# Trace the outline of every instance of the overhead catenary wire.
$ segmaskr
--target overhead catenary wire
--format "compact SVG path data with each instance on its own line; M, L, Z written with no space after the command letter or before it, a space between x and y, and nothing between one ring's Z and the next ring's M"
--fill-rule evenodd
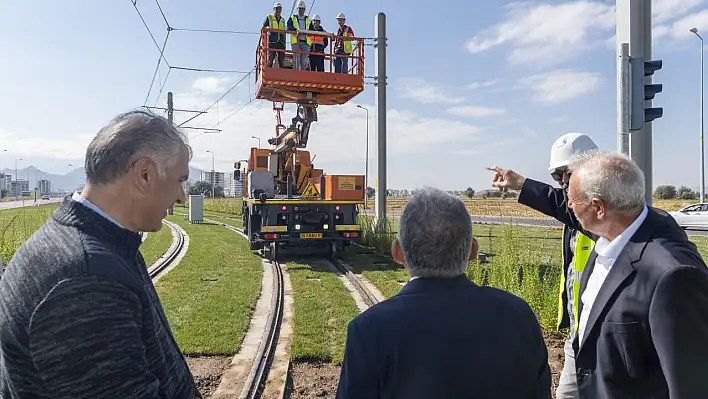
M246 31L223 30L209 29L202 29L180 28L172 28L172 30L177 31L195 32L210 33L238 34L241 35L260 35L260 32Z
M156 67L150 84L149 89L144 102L144 105L146 105L148 101L154 84L155 78L159 70L161 62L164 58L164 51L169 38L170 31L168 30L162 47L160 50L160 55L158 59ZM171 68L167 61L165 60L166 65ZM169 69L168 71L168 77L169 75ZM162 88L160 92L161 95ZM161 86L164 88L164 85ZM159 94L158 97L159 99Z
M245 75L230 88L220 97L205 109L203 110L206 112L221 100L238 86L255 71L255 66L249 73ZM178 127L180 127L199 116L203 114L198 114L194 116L179 124Z

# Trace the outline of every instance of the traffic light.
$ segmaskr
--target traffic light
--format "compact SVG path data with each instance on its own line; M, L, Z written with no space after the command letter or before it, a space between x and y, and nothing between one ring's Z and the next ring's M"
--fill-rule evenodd
M645 84L644 79L647 76L652 76L654 72L661 69L663 65L662 60L645 61L640 57L630 57L631 79L630 114L630 130L638 130L643 128L646 122L650 122L663 116L663 108L659 107L645 108L645 101L653 100L656 94L662 92L663 87L662 84Z

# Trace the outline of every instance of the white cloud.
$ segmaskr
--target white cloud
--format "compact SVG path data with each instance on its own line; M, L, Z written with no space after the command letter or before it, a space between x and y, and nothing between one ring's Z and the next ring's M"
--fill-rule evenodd
M96 133L86 134L51 136L43 136L21 133L13 133L0 130L0 143L10 143L12 144L12 148L4 148L0 145L0 151L7 149L17 158L43 157L47 156L58 159L67 160L83 159L85 154L86 147Z
M471 90L475 90L483 88L486 88L497 84L499 82L498 78L493 80L486 81L480 82L474 82L468 85L467 84L467 88Z
M465 46L470 53L479 53L504 44L513 46L508 60L515 64L536 64L540 66L546 66L562 62L576 55L582 48L588 48L593 35L615 27L614 6L598 1L579 0L560 4L529 2L520 2L512 3L504 7L508 12L506 19L469 40Z
M462 106L458 107L453 107L448 109L447 112L453 114L460 116L467 117L481 117L499 115L507 113L505 109L497 108L482 107L472 106Z
M233 78L226 77L208 76L198 78L193 82L192 87L194 89L198 92L208 95L219 93L223 93L232 83Z
M686 16L671 23L657 26L653 30L653 38L656 39L665 37L676 40L685 39L697 40L690 31L691 28L697 28L699 32L704 39L708 39L708 35L706 35L706 31L708 31L708 10L701 10L703 11Z
M675 18L682 17L697 6L705 2L705 0L652 0L652 13L653 23L657 24L665 22Z
M448 103L452 104L459 103L465 100L463 97L455 96L450 93L450 91L441 86L430 83L420 78L403 78L399 80L397 87L401 97L413 100L422 103Z
M560 69L523 78L519 81L521 85L534 91L535 93L531 99L535 102L549 104L554 104L566 101L584 94L592 92L599 87L602 82L600 74L590 72L576 71L568 69Z

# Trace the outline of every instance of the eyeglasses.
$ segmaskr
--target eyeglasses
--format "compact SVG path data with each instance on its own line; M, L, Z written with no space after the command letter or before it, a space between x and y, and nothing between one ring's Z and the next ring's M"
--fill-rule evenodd
M553 179L557 181L562 181L564 177L565 176L566 176L570 177L570 171L566 168L558 168L552 172L551 175Z

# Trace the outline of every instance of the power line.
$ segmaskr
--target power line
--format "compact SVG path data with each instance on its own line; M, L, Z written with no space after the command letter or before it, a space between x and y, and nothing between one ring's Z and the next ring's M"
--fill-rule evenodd
M252 73L249 71L227 70L216 70L210 69L192 68L184 67L172 66L169 68L174 69L199 72L225 73L232 73L247 74Z
M172 28L172 30L179 31L193 32L216 33L234 34L255 35L260 35L260 32L246 31L221 30L205 29L201 29L179 28Z
M155 0L155 1L160 12L162 16L164 21L166 24L168 28L168 31L172 29L171 28L167 19L160 5L159 0Z
M158 72L161 62L164 57L164 51L169 37L170 31L168 30L162 47L160 50L160 55L158 59L157 63L150 85L149 89L144 102L144 105L146 105L149 99L150 94L154 84L155 78ZM165 59L165 63L171 68ZM169 77L169 69L167 75ZM161 88L160 93L161 95L162 90ZM163 87L164 89L164 84ZM158 97L159 99L159 94Z
M210 105L203 111L207 111L216 104L227 95L234 89L243 82L246 78L250 76L253 71L255 71L255 66L249 73L245 75L237 82L230 88L220 97ZM198 114L181 123L177 126L179 127L183 126L183 125L201 115L202 114Z
M145 20L139 10L135 1L131 0L131 3L134 7L149 34L157 48L161 53L161 58L164 59L165 63L169 66L169 64L162 53L162 51L153 34L149 28Z
M249 101L244 104L240 107L233 111L233 112L213 126L214 127L218 126L219 125L227 120L240 111L255 100L251 99Z

